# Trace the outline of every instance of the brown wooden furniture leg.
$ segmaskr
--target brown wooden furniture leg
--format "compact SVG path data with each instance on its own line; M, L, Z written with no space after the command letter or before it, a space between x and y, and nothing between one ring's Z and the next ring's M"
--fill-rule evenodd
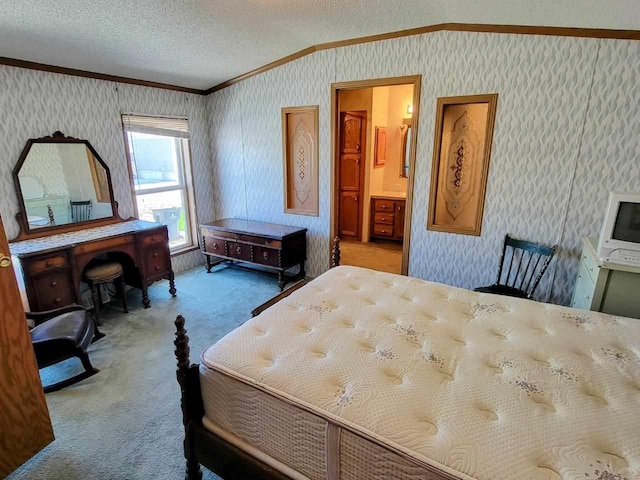
M144 308L146 309L150 307L150 300L148 294L148 289L145 285L142 289L142 303Z
M169 275L169 285L170 283L169 293L173 296L171 297L176 297L177 289L176 291L175 284L175 275L172 270L172 272Z
M212 266L211 260L209 255L204 255L205 257L205 264L207 272L207 273L211 273L211 269L213 265Z
M340 239L337 235L333 241L331 261L331 268L336 267L340 265L341 254L340 253Z
M123 305L123 309L124 313L128 313L128 306L126 293L126 289L123 277L120 277L114 281L117 291L117 293L121 296Z
M91 293L92 300L94 309L94 315L96 330L97 332L97 328L101 323L99 316L100 296L99 298L98 291L99 285L97 285L93 282L88 282Z

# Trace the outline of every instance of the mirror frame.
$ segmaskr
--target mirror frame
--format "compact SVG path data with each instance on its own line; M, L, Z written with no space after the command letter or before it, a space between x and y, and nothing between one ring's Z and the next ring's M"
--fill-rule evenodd
M13 171L13 177L20 211L15 215L20 227L20 233L13 241L29 239L80 230L86 228L111 224L123 221L118 215L118 205L114 198L112 181L110 170L88 140L79 139L65 136L61 131L56 131L52 135L35 139L28 139ZM36 228L30 228L27 218L27 213L19 179L19 173L23 166L33 145L38 144L52 144L50 143L82 144L86 146L95 158L105 170L107 178L112 210L112 215L108 217L59 225L53 225Z

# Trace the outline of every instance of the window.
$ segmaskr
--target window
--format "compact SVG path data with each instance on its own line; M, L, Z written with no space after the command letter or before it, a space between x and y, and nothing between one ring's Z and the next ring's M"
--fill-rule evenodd
M184 119L123 115L122 120L125 133L137 218L167 224L171 251L175 252L194 245L194 218L188 121Z

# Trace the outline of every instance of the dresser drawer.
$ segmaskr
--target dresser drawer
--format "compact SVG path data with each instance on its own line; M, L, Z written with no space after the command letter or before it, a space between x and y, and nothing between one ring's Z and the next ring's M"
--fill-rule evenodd
M254 247L254 262L260 264L269 266L278 267L279 265L279 256L280 258L279 250L261 247Z
M393 237L393 226L391 225L384 225L374 224L374 235L378 236L389 237Z
M595 289L595 283L588 273L586 266L582 262L577 276L577 280L571 305L574 308L585 310L590 310L592 306Z
M394 203L392 200L380 199L374 199L374 211L377 212L394 212Z
M375 213L374 222L376 224L380 224L393 225L394 223L394 214L388 213Z
M225 240L208 235L203 233L202 238L203 244L203 248L204 252L214 254L222 255L226 255L225 250Z
M228 247L228 256L240 260L251 261L251 246L246 244L239 243L230 241L227 241Z
M50 310L74 303L74 289L72 285L68 271L62 271L39 276L33 280L33 284L38 305L38 311Z
M599 272L599 267L597 263L597 260L593 258L583 250L581 257L581 268L584 268L586 275L587 273L594 283L598 280L597 279Z
M52 256L41 257L36 260L32 261L29 267L29 271L31 275L36 275L44 273L53 270L62 268L67 266L67 260L65 256L61 255L50 255Z

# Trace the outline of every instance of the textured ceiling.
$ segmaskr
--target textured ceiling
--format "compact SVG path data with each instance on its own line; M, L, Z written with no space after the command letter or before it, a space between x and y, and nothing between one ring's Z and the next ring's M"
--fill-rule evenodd
M606 28L613 29L640 29L640 0L292 0L63 0L0 0L0 56L84 70L201 89L207 88L312 45L433 24L452 22Z

